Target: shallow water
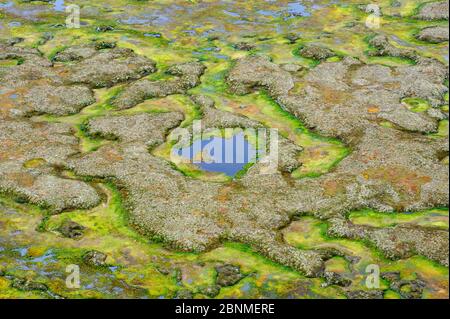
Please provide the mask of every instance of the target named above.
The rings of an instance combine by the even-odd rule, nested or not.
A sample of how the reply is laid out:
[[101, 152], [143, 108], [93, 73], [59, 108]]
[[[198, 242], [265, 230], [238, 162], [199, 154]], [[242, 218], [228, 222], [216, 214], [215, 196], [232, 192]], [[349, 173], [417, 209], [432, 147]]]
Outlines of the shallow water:
[[[189, 2], [177, 1], [172, 3], [153, 1], [144, 2], [107, 0], [101, 3], [76, 1], [82, 7], [81, 28], [73, 32], [64, 28], [51, 28], [52, 24], [63, 24], [65, 7], [69, 2], [62, 0], [49, 2], [21, 3], [17, 1], [0, 1], [0, 35], [4, 38], [21, 35], [29, 41], [25, 45], [33, 44], [46, 32], [53, 32], [56, 37], [38, 48], [48, 57], [58, 46], [76, 44], [96, 38], [118, 42], [118, 46], [127, 46], [156, 60], [162, 72], [170, 64], [198, 59], [206, 64], [208, 68], [201, 85], [191, 93], [213, 94], [219, 101], [216, 106], [227, 111], [239, 113], [279, 129], [305, 149], [302, 168], [319, 174], [326, 173], [341, 153], [324, 142], [307, 138], [297, 121], [292, 121], [254, 95], [245, 97], [229, 96], [222, 86], [223, 78], [222, 73], [230, 68], [230, 61], [248, 54], [264, 54], [273, 58], [275, 63], [295, 63], [307, 68], [312, 65], [294, 53], [296, 48], [303, 43], [314, 42], [321, 43], [343, 54], [364, 59], [367, 45], [363, 38], [372, 31], [364, 29], [364, 14], [353, 8], [359, 1], [227, 1]], [[162, 250], [161, 246], [132, 233], [119, 213], [118, 199], [90, 211], [66, 212], [51, 217], [53, 225], [43, 233], [34, 232], [45, 211], [40, 212], [38, 217], [29, 212], [30, 207], [23, 207], [21, 211], [9, 210], [0, 211], [0, 266], [18, 277], [34, 273], [40, 282], [53, 283], [58, 277], [62, 285], [51, 287], [59, 294], [69, 297], [120, 297], [129, 296], [169, 298], [183, 285], [194, 291], [204, 283], [211, 283], [214, 277], [213, 267], [218, 260], [241, 265], [256, 276], [225, 290], [221, 296], [229, 298], [280, 297], [299, 276], [239, 247], [222, 246], [213, 251], [196, 255], [180, 255]], [[303, 248], [322, 248], [332, 244], [351, 251], [355, 255], [363, 258], [355, 272], [364, 273], [362, 264], [381, 263], [383, 271], [400, 270], [404, 273], [428, 274], [427, 281], [435, 284], [439, 289], [429, 288], [432, 296], [448, 296], [448, 291], [440, 292], [441, 287], [448, 288], [448, 268], [433, 265], [416, 258], [395, 262], [377, 259], [380, 253], [358, 241], [331, 239], [323, 235], [323, 222], [307, 217], [293, 223], [285, 232], [285, 238], [291, 244]], [[225, 146], [230, 139], [215, 137], [197, 141], [190, 146], [176, 150], [176, 155], [182, 156], [202, 171], [234, 177], [256, 159], [257, 152], [253, 144], [240, 135], [235, 135], [230, 153]], [[108, 254], [111, 259], [109, 267], [94, 272], [84, 268], [80, 296], [63, 286], [66, 264], [79, 260], [80, 249], [98, 249]], [[406, 19], [390, 19], [387, 11], [387, 23], [382, 30], [400, 46], [423, 50], [435, 57], [448, 61], [448, 44], [431, 46], [414, 42], [412, 30], [435, 22], [419, 22], [415, 25]], [[412, 218], [398, 218], [395, 214], [379, 219], [379, 215], [364, 213], [355, 216], [354, 222], [383, 228], [393, 222], [448, 229], [448, 212], [427, 214], [422, 217], [408, 214]], [[88, 227], [87, 235], [79, 241], [65, 239], [58, 235], [55, 227], [66, 217]], [[167, 262], [183, 268], [184, 281], [176, 284], [171, 274], [163, 276], [154, 269], [164, 263], [150, 258], [169, 255]], [[195, 262], [210, 261], [207, 279], [188, 277], [189, 270]], [[342, 292], [329, 288], [323, 288], [319, 279], [301, 279], [309, 286], [317, 288], [323, 296], [334, 297], [342, 296]], [[257, 45], [254, 52], [243, 52], [232, 48], [240, 40]], [[95, 33], [95, 25], [114, 24], [115, 31], [108, 33]], [[302, 37], [294, 44], [289, 44], [285, 37], [289, 32]], [[1, 293], [24, 297], [24, 293], [6, 289]], [[135, 292], [133, 286], [149, 289], [148, 293]], [[311, 292], [293, 293], [294, 298], [303, 297]], [[36, 246], [43, 246], [42, 253], [32, 253]], [[345, 27], [349, 22], [360, 26], [352, 29]], [[386, 1], [382, 9], [390, 9]], [[308, 166], [309, 155], [312, 164]]]

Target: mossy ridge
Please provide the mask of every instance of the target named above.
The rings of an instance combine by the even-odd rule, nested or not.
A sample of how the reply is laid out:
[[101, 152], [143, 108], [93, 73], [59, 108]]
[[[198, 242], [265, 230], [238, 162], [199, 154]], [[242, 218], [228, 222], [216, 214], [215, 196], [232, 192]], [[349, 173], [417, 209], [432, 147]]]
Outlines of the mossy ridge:
[[426, 136], [428, 136], [433, 139], [437, 138], [441, 139], [442, 138], [447, 138], [449, 135], [449, 120], [441, 120], [438, 125], [438, 129], [436, 133], [431, 133]]
[[201, 260], [213, 260], [225, 262], [240, 266], [242, 271], [248, 275], [237, 284], [233, 286], [222, 288], [220, 293], [216, 298], [253, 298], [262, 293], [271, 298], [287, 297], [295, 291], [295, 285], [305, 285], [307, 288], [299, 295], [294, 295], [297, 298], [331, 297], [336, 298], [343, 297], [342, 292], [334, 287], [323, 288], [321, 285], [324, 280], [317, 278], [306, 278], [290, 268], [276, 263], [260, 255], [248, 245], [234, 242], [225, 242], [218, 248], [203, 254]]
[[[16, 32], [18, 33], [16, 34], [20, 34], [20, 29], [18, 28]], [[448, 120], [447, 122], [447, 128], [448, 126]], [[119, 34], [119, 33], [120, 32], [116, 33]], [[108, 36], [110, 35], [108, 34], [107, 34]], [[84, 39], [83, 37], [82, 41]], [[409, 1], [408, 3], [410, 3]], [[33, 30], [32, 32], [34, 32]], [[383, 3], [384, 5], [384, 2]]]

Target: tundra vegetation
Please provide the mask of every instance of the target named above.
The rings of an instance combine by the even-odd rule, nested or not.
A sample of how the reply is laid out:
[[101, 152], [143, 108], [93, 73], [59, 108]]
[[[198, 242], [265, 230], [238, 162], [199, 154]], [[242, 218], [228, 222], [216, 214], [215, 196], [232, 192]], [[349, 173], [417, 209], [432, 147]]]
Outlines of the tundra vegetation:
[[[448, 174], [448, 1], [385, 0], [375, 1], [183, 1], [107, 0], [97, 4], [87, 1], [40, 1], [0, 0], [0, 298], [448, 298]], [[178, 129], [191, 130], [193, 121], [200, 120], [204, 129], [249, 128], [277, 128], [280, 139], [277, 171], [261, 175], [262, 163], [248, 164], [235, 177], [204, 170], [191, 163], [171, 162], [171, 153]], [[65, 25], [67, 4], [80, 6], [80, 28], [69, 28]], [[66, 286], [69, 265], [79, 265], [80, 288]], [[373, 264], [380, 268], [380, 286], [366, 287], [368, 271]], [[370, 28], [365, 21], [372, 14], [367, 5], [378, 4], [379, 28]]]

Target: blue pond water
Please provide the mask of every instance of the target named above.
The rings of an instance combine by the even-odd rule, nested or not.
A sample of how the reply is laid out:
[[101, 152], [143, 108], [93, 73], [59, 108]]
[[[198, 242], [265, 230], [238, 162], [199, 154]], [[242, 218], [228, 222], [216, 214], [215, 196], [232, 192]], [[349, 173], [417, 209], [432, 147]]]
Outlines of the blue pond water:
[[145, 38], [146, 37], [161, 38], [161, 34], [160, 33], [156, 33], [150, 32], [152, 33], [144, 33]]
[[65, 0], [57, 0], [53, 2], [53, 10], [59, 12], [65, 11]]
[[189, 160], [194, 164], [204, 171], [224, 173], [228, 176], [233, 177], [249, 163], [253, 163], [257, 160], [257, 156], [261, 154], [255, 148], [245, 137], [243, 133], [239, 133], [229, 138], [215, 137], [211, 137], [207, 139], [199, 140], [194, 141], [190, 146], [173, 150], [175, 154]]

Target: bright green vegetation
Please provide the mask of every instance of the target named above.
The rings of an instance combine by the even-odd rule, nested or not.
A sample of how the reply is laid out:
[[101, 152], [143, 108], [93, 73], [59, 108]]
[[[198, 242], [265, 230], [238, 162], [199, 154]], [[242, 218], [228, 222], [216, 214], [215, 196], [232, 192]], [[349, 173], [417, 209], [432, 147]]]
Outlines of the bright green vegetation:
[[[0, 205], [13, 208], [14, 212], [12, 219], [7, 213], [0, 216], [0, 221], [4, 226], [0, 232], [0, 236], [13, 239], [2, 246], [4, 250], [0, 258], [7, 266], [2, 268], [9, 276], [28, 277], [47, 284], [53, 293], [75, 298], [114, 297], [113, 287], [128, 288], [125, 293], [136, 296], [173, 297], [182, 286], [198, 293], [198, 297], [204, 297], [200, 292], [201, 288], [214, 282], [215, 275], [214, 264], [229, 263], [240, 266], [246, 277], [234, 286], [221, 289], [218, 297], [235, 298], [256, 298], [262, 294], [273, 297], [292, 296], [303, 298], [342, 296], [342, 290], [334, 286], [321, 288], [322, 279], [307, 279], [294, 271], [264, 258], [244, 244], [227, 243], [209, 252], [200, 254], [176, 252], [167, 249], [157, 241], [150, 241], [134, 231], [127, 225], [127, 212], [123, 205], [120, 192], [113, 185], [105, 184], [100, 187], [107, 196], [107, 200], [103, 205], [88, 211], [72, 211], [44, 218], [46, 212], [36, 207], [20, 204], [6, 198], [1, 199]], [[365, 267], [369, 264], [379, 264], [382, 271], [400, 271], [402, 278], [411, 279], [417, 275], [431, 282], [433, 289], [425, 292], [429, 297], [439, 297], [445, 295], [445, 278], [448, 274], [448, 269], [418, 256], [395, 262], [384, 258], [375, 248], [361, 241], [333, 238], [326, 236], [327, 223], [311, 217], [302, 217], [283, 230], [285, 241], [302, 249], [335, 248], [349, 255], [361, 258], [354, 264], [341, 257], [334, 257], [326, 262], [326, 269], [340, 274], [353, 280], [352, 289], [364, 289]], [[429, 211], [407, 214], [391, 214], [368, 211], [351, 212], [348, 217], [353, 223], [381, 227], [407, 223], [429, 227], [448, 229], [448, 209], [434, 209]], [[93, 290], [87, 288], [75, 291], [65, 288], [64, 281], [64, 270], [67, 264], [81, 264], [82, 282], [88, 286], [89, 281], [99, 277], [104, 279], [94, 285], [99, 289]], [[56, 232], [62, 222], [68, 219], [88, 227], [84, 237], [78, 240], [65, 239]], [[107, 262], [110, 268], [92, 268], [82, 264], [81, 255], [91, 249], [100, 250], [108, 255]], [[15, 289], [0, 290], [0, 297], [40, 297], [39, 293], [22, 292]], [[40, 271], [54, 271], [58, 273], [56, 281], [39, 274]], [[25, 263], [37, 265], [37, 270], [22, 270], [17, 266]], [[9, 286], [8, 279], [2, 277], [0, 285]], [[133, 285], [145, 288], [148, 292], [136, 291]], [[53, 262], [46, 262], [45, 256], [50, 255]], [[298, 290], [294, 289], [295, 284], [304, 288]], [[41, 262], [31, 262], [44, 256]], [[115, 277], [113, 282], [105, 278]], [[9, 236], [19, 231], [13, 238]], [[161, 273], [162, 268], [168, 275]], [[26, 251], [21, 257], [20, 251]]]
[[407, 106], [408, 109], [414, 112], [419, 112], [417, 113], [424, 112], [430, 108], [431, 106], [427, 101], [419, 98], [406, 98], [402, 100], [402, 103]]

